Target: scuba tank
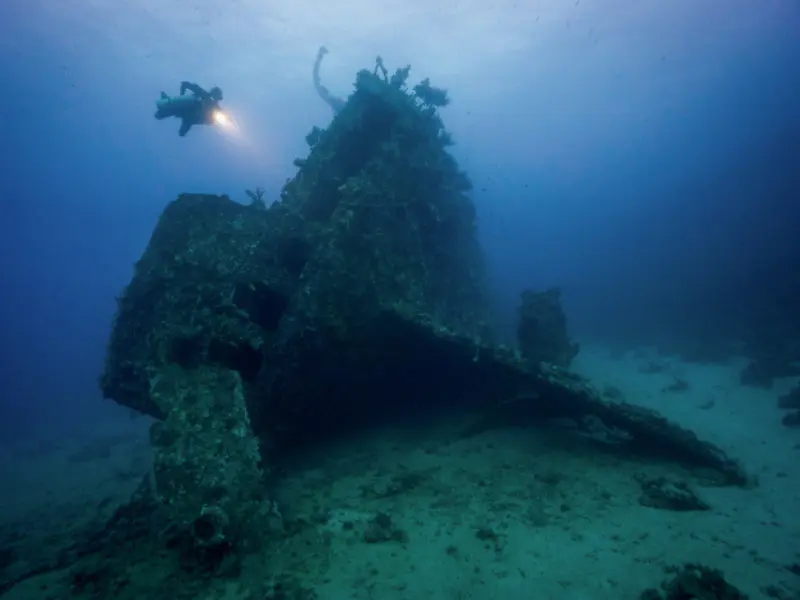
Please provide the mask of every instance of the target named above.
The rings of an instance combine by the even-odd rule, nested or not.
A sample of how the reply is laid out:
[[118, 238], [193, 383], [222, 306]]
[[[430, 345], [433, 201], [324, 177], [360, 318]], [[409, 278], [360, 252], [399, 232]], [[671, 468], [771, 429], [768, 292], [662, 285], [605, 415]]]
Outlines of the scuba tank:
[[156, 102], [157, 111], [164, 115], [176, 115], [185, 111], [197, 103], [197, 98], [191, 95], [173, 96], [172, 97], [161, 91], [160, 97]]

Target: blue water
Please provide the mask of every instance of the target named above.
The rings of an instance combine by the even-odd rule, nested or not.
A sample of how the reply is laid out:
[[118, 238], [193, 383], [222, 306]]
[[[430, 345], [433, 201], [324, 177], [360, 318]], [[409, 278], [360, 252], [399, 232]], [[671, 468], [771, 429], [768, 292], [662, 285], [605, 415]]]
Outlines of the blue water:
[[[313, 126], [325, 127], [333, 114], [312, 88], [311, 69], [320, 44], [330, 49], [321, 67], [322, 81], [335, 96], [348, 96], [359, 68], [371, 68], [378, 54], [391, 70], [410, 63], [412, 83], [428, 77], [453, 98], [441, 114], [456, 142], [453, 153], [473, 179], [481, 239], [488, 258], [499, 332], [511, 340], [520, 290], [561, 286], [571, 331], [580, 340], [609, 345], [674, 344], [703, 335], [730, 339], [776, 312], [791, 321], [800, 286], [800, 5], [794, 0], [551, 0], [330, 2], [233, 0], [8, 1], [0, 6], [0, 139], [4, 152], [0, 171], [2, 296], [0, 300], [0, 436], [7, 442], [86, 429], [122, 409], [101, 399], [97, 384], [117, 297], [127, 283], [163, 208], [182, 192], [225, 194], [246, 204], [245, 190], [263, 186], [270, 203], [296, 170], [291, 161], [308, 153], [304, 137]], [[199, 126], [179, 138], [177, 121], [152, 118], [160, 91], [175, 95], [182, 80], [223, 88], [231, 126]]]
[[[563, 285], [574, 325], [601, 336], [627, 329], [626, 318], [654, 333], [677, 305], [698, 305], [797, 251], [795, 229], [800, 91], [798, 7], [792, 0], [715, 2], [558, 2], [481, 4], [455, 1], [438, 8], [391, 3], [380, 9], [355, 1], [342, 10], [288, 2], [269, 10], [254, 2], [129, 2], [115, 8], [100, 2], [57, 3], [34, 0], [2, 7], [3, 216], [0, 235], [4, 265], [2, 390], [4, 431], [85, 417], [99, 404], [95, 383], [117, 294], [126, 283], [162, 208], [182, 191], [225, 193], [244, 202], [244, 189], [262, 185], [273, 198], [292, 171], [291, 159], [305, 154], [304, 136], [313, 125], [325, 125], [331, 111], [313, 92], [310, 70], [319, 44], [331, 50], [322, 67], [323, 82], [337, 95], [348, 95], [356, 72], [380, 54], [389, 66], [411, 63], [413, 80], [427, 77], [450, 90], [454, 102], [442, 113], [456, 141], [455, 153], [474, 179], [483, 240], [492, 265], [501, 312], [513, 310], [521, 286]], [[221, 87], [241, 130], [238, 140], [201, 127], [178, 139], [176, 122], [153, 120], [154, 103], [161, 90], [174, 94], [183, 79]]]

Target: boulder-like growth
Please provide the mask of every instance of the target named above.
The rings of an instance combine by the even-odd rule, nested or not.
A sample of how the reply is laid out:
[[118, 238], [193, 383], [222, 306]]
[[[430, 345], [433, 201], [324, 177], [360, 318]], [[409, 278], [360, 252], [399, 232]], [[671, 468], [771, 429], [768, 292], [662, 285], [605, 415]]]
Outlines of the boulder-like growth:
[[683, 600], [692, 599], [715, 600], [748, 600], [748, 596], [727, 581], [723, 572], [701, 564], [687, 563], [681, 566], [669, 568], [675, 574], [661, 584], [660, 589], [652, 588], [647, 589], [640, 594], [640, 600]]
[[524, 358], [535, 367], [542, 362], [565, 368], [570, 365], [579, 352], [579, 345], [569, 338], [565, 313], [561, 304], [561, 288], [552, 288], [542, 292], [527, 290], [522, 293], [517, 334], [518, 347]]
[[159, 495], [176, 520], [193, 530], [200, 542], [247, 529], [249, 521], [269, 510], [257, 489], [266, 451], [276, 445], [301, 442], [393, 410], [407, 413], [437, 404], [453, 409], [455, 402], [490, 407], [512, 398], [529, 412], [550, 416], [597, 417], [613, 428], [629, 430], [636, 447], [721, 472], [728, 483], [744, 483], [743, 470], [718, 449], [652, 413], [604, 401], [592, 388], [562, 371], [547, 371], [490, 342], [485, 324], [488, 312], [483, 258], [477, 235], [475, 206], [466, 194], [471, 184], [446, 148], [452, 143], [437, 112], [447, 93], [426, 83], [418, 95], [406, 89], [407, 68], [390, 77], [378, 68], [358, 73], [355, 90], [326, 130], [316, 129], [308, 137], [310, 156], [294, 161], [300, 168], [271, 207], [241, 205], [223, 196], [183, 195], [165, 209], [132, 279], [120, 298], [100, 385], [107, 398], [160, 419], [153, 432]]

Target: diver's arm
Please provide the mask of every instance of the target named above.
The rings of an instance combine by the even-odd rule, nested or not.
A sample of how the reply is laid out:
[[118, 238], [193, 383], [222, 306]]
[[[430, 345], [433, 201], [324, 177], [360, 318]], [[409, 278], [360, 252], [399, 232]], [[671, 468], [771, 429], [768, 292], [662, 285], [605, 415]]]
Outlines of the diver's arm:
[[202, 88], [198, 85], [187, 81], [182, 81], [180, 87], [180, 94], [184, 95], [187, 90], [198, 96], [202, 98], [207, 98], [209, 95], [207, 91]]

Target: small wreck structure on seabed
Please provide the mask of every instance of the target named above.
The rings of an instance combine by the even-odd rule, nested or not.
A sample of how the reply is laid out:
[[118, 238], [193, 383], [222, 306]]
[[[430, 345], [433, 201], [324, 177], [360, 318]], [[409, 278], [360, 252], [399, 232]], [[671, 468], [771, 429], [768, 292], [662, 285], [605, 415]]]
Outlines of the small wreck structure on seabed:
[[446, 148], [452, 143], [437, 110], [448, 102], [447, 93], [425, 81], [413, 88], [406, 87], [407, 67], [388, 77], [384, 69], [358, 72], [355, 90], [327, 129], [311, 131], [309, 157], [295, 161], [300, 171], [284, 186], [279, 203], [245, 206], [223, 196], [182, 195], [164, 210], [147, 248], [119, 301], [101, 384], [105, 397], [158, 419], [152, 428], [156, 492], [173, 522], [190, 533], [198, 547], [212, 547], [221, 540], [240, 542], [273, 512], [262, 482], [276, 448], [313, 441], [339, 429], [357, 427], [377, 416], [442, 408], [474, 411], [484, 415], [466, 435], [509, 421], [563, 418], [622, 433], [627, 449], [717, 473], [721, 484], [743, 485], [749, 479], [740, 465], [721, 450], [650, 410], [605, 398], [586, 381], [567, 370], [578, 349], [567, 337], [557, 291], [524, 294], [517, 350], [493, 343], [484, 265], [468, 178]]

